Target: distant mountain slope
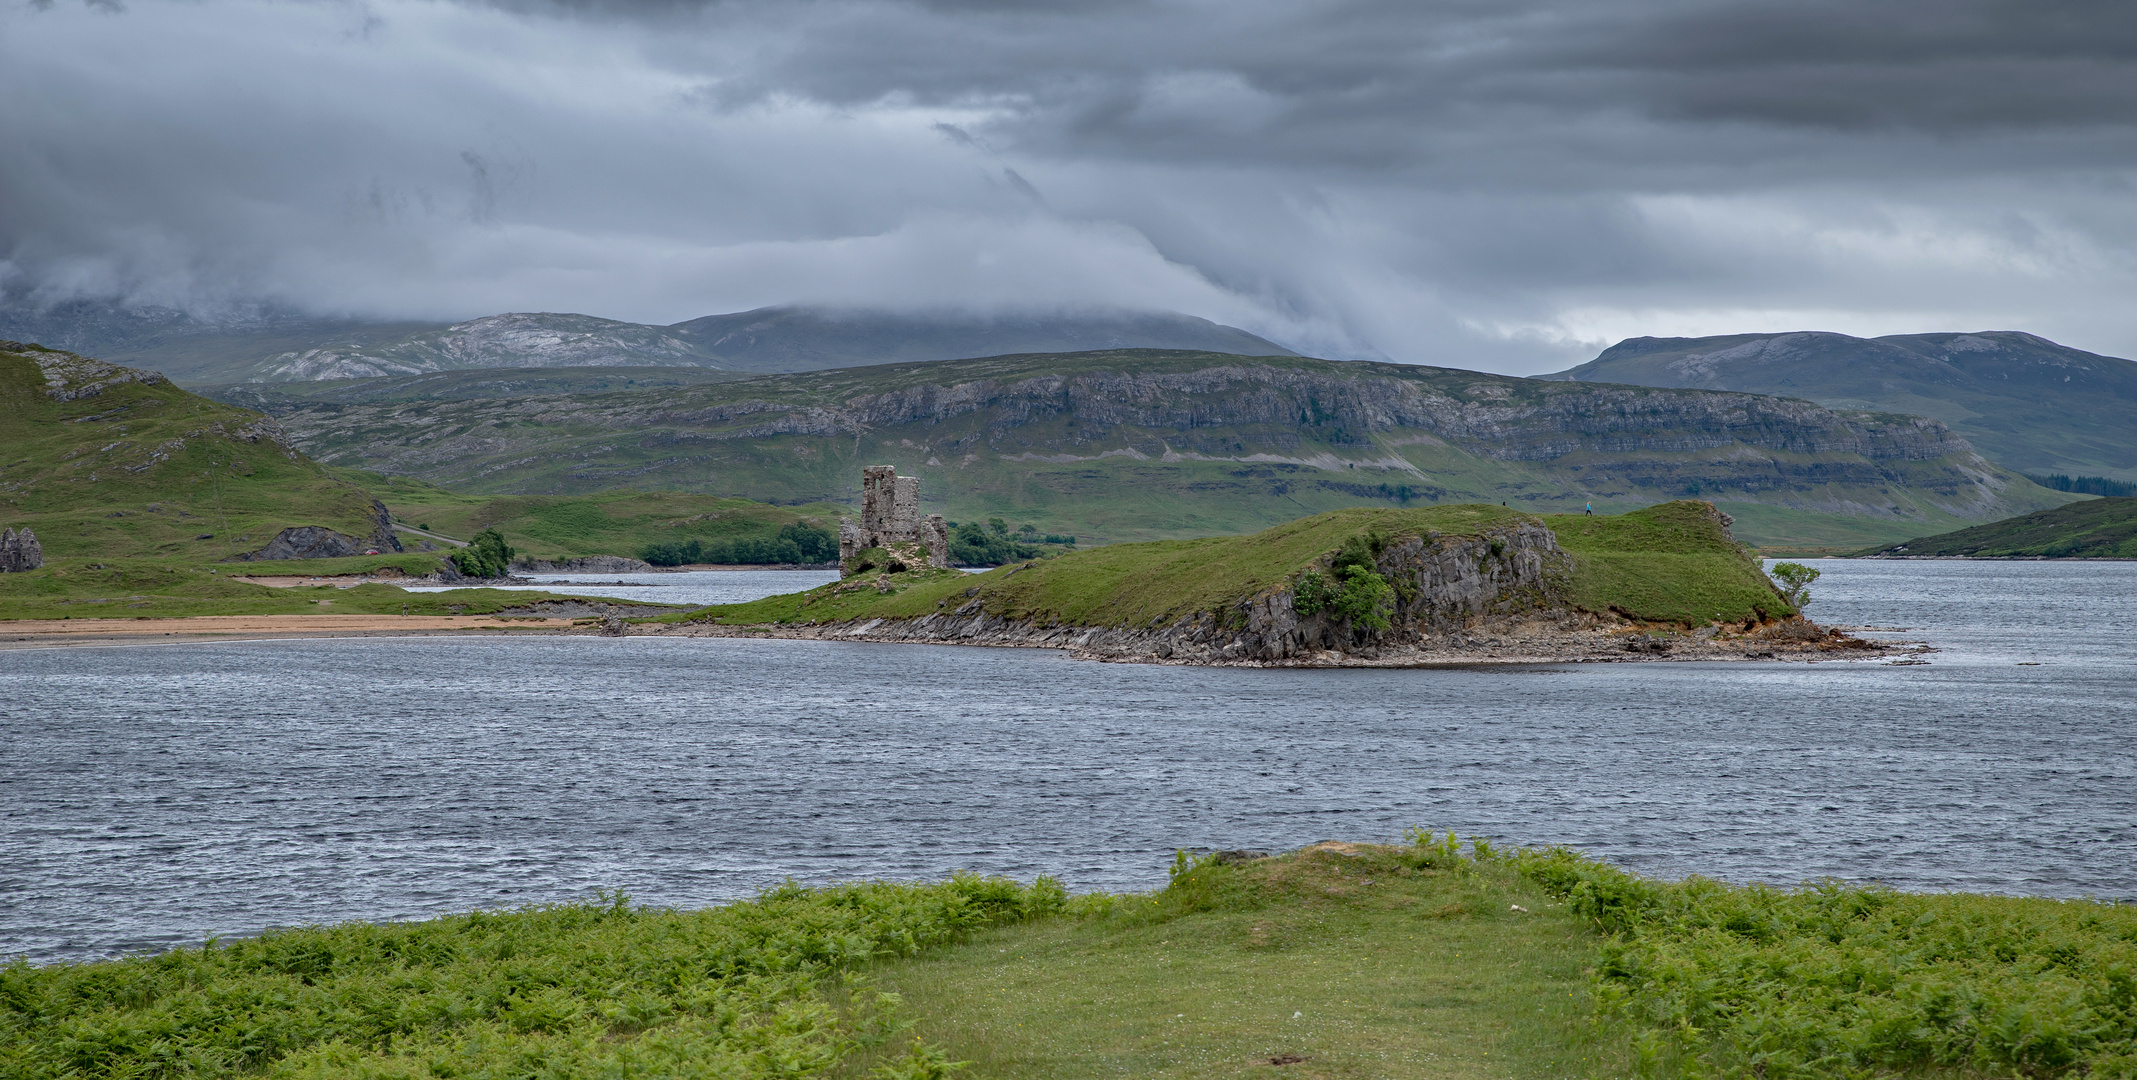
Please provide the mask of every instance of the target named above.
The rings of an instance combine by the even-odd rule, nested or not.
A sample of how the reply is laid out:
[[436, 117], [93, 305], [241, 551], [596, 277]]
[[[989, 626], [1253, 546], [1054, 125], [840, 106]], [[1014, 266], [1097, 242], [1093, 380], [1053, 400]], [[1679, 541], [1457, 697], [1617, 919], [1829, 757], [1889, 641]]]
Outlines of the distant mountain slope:
[[1259, 355], [1290, 355], [1291, 350], [1241, 330], [1177, 313], [1104, 311], [1045, 314], [891, 313], [827, 308], [772, 307], [657, 326], [565, 313], [510, 313], [453, 323], [373, 323], [271, 313], [206, 323], [174, 310], [74, 302], [47, 309], [0, 305], [0, 337], [34, 341], [115, 362], [155, 369], [186, 385], [332, 380], [485, 368], [681, 366], [768, 373], [985, 356], [1019, 352], [1061, 352], [1123, 347], [1178, 348]]
[[1342, 505], [1484, 501], [1535, 511], [1623, 510], [1688, 496], [1717, 501], [1740, 519], [1740, 536], [1858, 545], [2018, 514], [2074, 500], [1989, 464], [1941, 424], [1912, 416], [1836, 412], [1806, 402], [1735, 393], [1545, 382], [1422, 366], [1155, 350], [1115, 350], [877, 366], [759, 377], [694, 387], [479, 400], [296, 404], [274, 407], [299, 444], [324, 460], [486, 493], [565, 494], [620, 488], [689, 490], [786, 504], [854, 501], [861, 465], [882, 462], [922, 477], [924, 500], [958, 520], [1005, 516], [1054, 532], [1112, 540], [1246, 532]]
[[212, 561], [261, 550], [285, 528], [317, 527], [387, 551], [397, 547], [385, 510], [365, 490], [343, 482], [290, 446], [282, 429], [264, 414], [203, 399], [172, 385], [162, 375], [14, 342], [0, 341], [0, 527], [34, 528], [49, 559], [165, 557]]
[[691, 386], [756, 377], [752, 374], [691, 367], [619, 367], [483, 368], [398, 376], [273, 383], [194, 384], [192, 391], [225, 403], [271, 411], [292, 409], [308, 403], [354, 404], [393, 401], [440, 401], [532, 396]]
[[1290, 350], [1248, 332], [1199, 318], [1171, 313], [1124, 313], [973, 316], [902, 314], [786, 307], [776, 307], [687, 321], [669, 328], [730, 369], [777, 373], [1030, 353], [1060, 353], [1129, 348], [1174, 349], [1247, 355], [1296, 355]]
[[1732, 390], [1800, 397], [1830, 406], [1907, 413], [1943, 420], [1986, 456], [2004, 466], [2029, 473], [2074, 473], [2137, 481], [2137, 363], [2076, 350], [2026, 333], [1998, 331], [1887, 336], [1871, 340], [1820, 332], [1685, 338], [1633, 338], [1616, 344], [1588, 363], [1542, 379]]
[[2137, 498], [2097, 498], [1974, 527], [1864, 551], [1860, 555], [1927, 557], [1953, 557], [2137, 558]]

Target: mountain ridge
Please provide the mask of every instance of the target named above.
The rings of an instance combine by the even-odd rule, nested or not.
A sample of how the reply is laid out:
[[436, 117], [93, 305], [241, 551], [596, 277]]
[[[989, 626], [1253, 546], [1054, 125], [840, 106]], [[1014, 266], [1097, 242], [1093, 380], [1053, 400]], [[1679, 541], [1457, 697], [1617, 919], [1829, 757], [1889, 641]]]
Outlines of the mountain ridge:
[[1780, 537], [1773, 513], [1807, 514], [1863, 544], [1921, 534], [1923, 524], [1960, 526], [2071, 501], [1986, 461], [1942, 423], [1912, 416], [1834, 411], [1805, 401], [1740, 393], [1555, 382], [1397, 364], [1167, 350], [1109, 350], [871, 366], [750, 378], [688, 387], [489, 399], [303, 403], [274, 407], [299, 444], [323, 460], [475, 491], [553, 495], [618, 487], [686, 489], [780, 503], [852, 501], [860, 464], [890, 463], [923, 479], [924, 498], [958, 520], [1011, 515], [1053, 531], [1118, 540], [1248, 531], [1342, 505], [1504, 501], [1533, 510], [1627, 509], [1686, 496], [1723, 502], [1759, 536]]
[[949, 311], [899, 313], [853, 308], [788, 305], [700, 317], [669, 325], [641, 324], [574, 313], [514, 312], [454, 322], [376, 322], [312, 318], [286, 313], [254, 313], [222, 323], [203, 322], [175, 309], [134, 309], [77, 301], [42, 310], [0, 305], [0, 335], [159, 371], [185, 385], [329, 380], [496, 368], [664, 366], [770, 373], [1033, 352], [1061, 352], [1124, 347], [1182, 348], [1261, 355], [1294, 355], [1289, 348], [1239, 329], [1181, 313], [1106, 309], [980, 313]]
[[1861, 408], [1920, 415], [1943, 421], [1998, 464], [2027, 473], [2068, 473], [2137, 481], [2137, 362], [2082, 351], [2020, 331], [1912, 334], [1865, 338], [1819, 331], [1682, 338], [1637, 337], [1616, 343], [1589, 362], [1539, 379], [1739, 391], [1797, 397], [1838, 408]]

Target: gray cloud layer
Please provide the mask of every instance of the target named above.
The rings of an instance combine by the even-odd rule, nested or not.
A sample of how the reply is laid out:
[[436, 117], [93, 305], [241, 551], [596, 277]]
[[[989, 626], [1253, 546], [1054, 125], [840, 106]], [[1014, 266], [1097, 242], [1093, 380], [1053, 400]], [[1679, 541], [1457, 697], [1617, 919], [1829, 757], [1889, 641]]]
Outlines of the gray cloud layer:
[[1536, 2], [1088, 2], [561, 2], [134, 0], [121, 10], [55, 4], [0, 12], [0, 278], [17, 295], [110, 295], [203, 308], [261, 300], [331, 313], [438, 318], [544, 308], [660, 322], [787, 300], [902, 306], [1128, 305], [1179, 308], [1334, 354], [1378, 349], [1400, 359], [1526, 372], [1565, 366], [1618, 336], [1814, 328], [1864, 333], [2012, 327], [2123, 355], [2137, 354], [2137, 218], [2131, 200], [2137, 138], [2137, 9], [2125, 3], [1910, 0], [1888, 3], [1611, 0]]

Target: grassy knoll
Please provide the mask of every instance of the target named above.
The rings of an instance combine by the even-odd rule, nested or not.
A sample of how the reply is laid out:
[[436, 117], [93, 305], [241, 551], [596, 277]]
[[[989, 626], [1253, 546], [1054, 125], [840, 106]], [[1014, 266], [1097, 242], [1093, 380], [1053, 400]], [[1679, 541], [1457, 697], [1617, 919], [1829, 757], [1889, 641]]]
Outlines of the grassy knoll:
[[360, 559], [287, 561], [206, 567], [155, 560], [49, 560], [41, 570], [0, 575], [0, 619], [123, 618], [161, 618], [213, 615], [342, 614], [483, 615], [553, 596], [547, 593], [488, 589], [461, 589], [438, 593], [413, 593], [388, 584], [366, 584], [342, 589], [331, 585], [274, 588], [233, 580], [239, 574], [309, 574], [347, 563], [339, 572], [354, 573], [384, 561], [435, 563], [433, 555]]
[[856, 618], [911, 617], [965, 604], [969, 589], [987, 614], [1073, 625], [1161, 625], [1203, 611], [1218, 610], [1288, 582], [1308, 564], [1341, 546], [1344, 538], [1373, 530], [1392, 537], [1433, 531], [1468, 535], [1534, 518], [1495, 506], [1466, 505], [1407, 509], [1352, 508], [1300, 519], [1252, 535], [1118, 544], [1000, 568], [981, 575], [922, 570], [887, 576], [881, 590], [858, 577], [802, 593], [707, 609], [697, 617], [729, 624], [838, 622]]
[[63, 1077], [944, 1077], [1056, 1080], [1090, 1077], [1680, 1077], [2137, 1077], [2137, 911], [2109, 904], [1957, 894], [1917, 895], [1826, 882], [1794, 889], [1643, 879], [1562, 849], [1504, 852], [1416, 833], [1406, 845], [1323, 844], [1278, 857], [1230, 864], [1182, 856], [1167, 887], [1151, 894], [1069, 896], [1047, 878], [1030, 885], [967, 876], [932, 885], [785, 886], [747, 902], [697, 912], [633, 908], [623, 900], [467, 914], [408, 924], [309, 928], [106, 963], [0, 967], [0, 1075], [36, 1080]]
[[350, 469], [333, 469], [335, 473], [371, 491], [388, 504], [397, 521], [463, 540], [488, 527], [501, 531], [522, 555], [540, 559], [560, 559], [589, 555], [638, 556], [648, 545], [678, 543], [695, 539], [707, 544], [740, 540], [771, 540], [786, 525], [804, 521], [835, 531], [846, 507], [824, 503], [791, 507], [686, 492], [618, 490], [581, 495], [463, 495], [418, 480]]
[[[280, 432], [262, 414], [209, 401], [176, 388], [154, 373], [118, 368], [32, 346], [21, 352], [0, 347], [0, 526], [34, 529], [48, 558], [168, 558], [206, 563], [260, 548], [285, 527], [317, 525], [362, 539], [376, 528], [372, 496], [276, 441]], [[65, 401], [53, 397], [53, 379], [60, 384]]]
[[2116, 497], [2091, 499], [2052, 509], [1947, 533], [1909, 540], [1903, 543], [1853, 552], [1859, 555], [2085, 558], [2137, 558], [2137, 498]]
[[1550, 515], [1543, 519], [1576, 560], [1570, 598], [1578, 607], [1595, 612], [1613, 611], [1638, 619], [1694, 625], [1792, 615], [1796, 611], [1776, 593], [1757, 561], [1720, 528], [1705, 503], [1678, 501], [1619, 515]]
[[[1493, 505], [1459, 505], [1405, 509], [1351, 508], [1302, 519], [1246, 536], [1113, 545], [974, 575], [922, 570], [875, 578], [854, 578], [801, 593], [706, 609], [687, 618], [739, 625], [843, 622], [857, 619], [916, 617], [977, 602], [988, 615], [1083, 627], [1165, 625], [1200, 612], [1228, 610], [1247, 599], [1285, 585], [1357, 536], [1473, 535], [1539, 518]], [[1793, 614], [1751, 557], [1729, 538], [1706, 503], [1675, 502], [1615, 516], [1555, 515], [1543, 519], [1575, 559], [1568, 598], [1581, 608], [1659, 622], [1692, 624], [1754, 621]]]

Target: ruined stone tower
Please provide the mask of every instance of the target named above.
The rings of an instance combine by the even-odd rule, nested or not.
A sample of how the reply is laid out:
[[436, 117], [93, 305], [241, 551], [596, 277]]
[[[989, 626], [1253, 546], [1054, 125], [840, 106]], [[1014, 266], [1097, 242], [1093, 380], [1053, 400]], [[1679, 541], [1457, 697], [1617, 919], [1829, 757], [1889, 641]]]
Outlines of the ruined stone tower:
[[899, 477], [891, 465], [866, 466], [863, 473], [861, 518], [858, 524], [849, 519], [840, 526], [840, 552], [842, 569], [849, 574], [856, 572], [855, 555], [872, 548], [886, 549], [893, 558], [912, 564], [947, 567], [948, 536], [943, 516], [920, 514], [918, 477]]
[[26, 526], [18, 533], [10, 528], [0, 533], [0, 572], [23, 572], [40, 568], [43, 560], [41, 546], [34, 533]]

